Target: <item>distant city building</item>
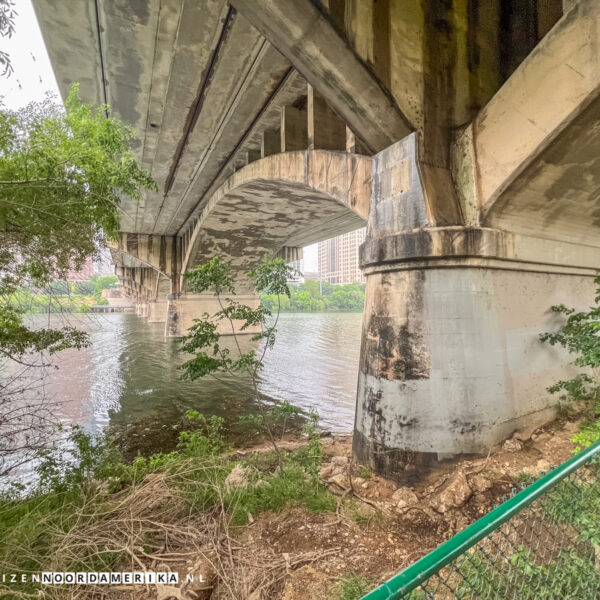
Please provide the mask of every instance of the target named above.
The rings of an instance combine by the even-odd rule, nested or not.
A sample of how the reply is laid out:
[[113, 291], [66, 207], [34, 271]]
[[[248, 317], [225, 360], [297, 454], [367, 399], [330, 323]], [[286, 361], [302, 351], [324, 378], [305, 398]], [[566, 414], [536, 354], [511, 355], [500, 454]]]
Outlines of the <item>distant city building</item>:
[[94, 267], [94, 262], [93, 257], [88, 257], [80, 269], [76, 270], [72, 269], [68, 271], [66, 279], [71, 282], [78, 281], [88, 281], [92, 276], [95, 272]]
[[319, 243], [318, 248], [318, 262], [319, 276], [321, 280], [334, 284], [362, 283], [366, 281], [359, 267], [358, 256], [358, 248], [365, 241], [366, 229], [363, 228]]
[[299, 259], [288, 264], [288, 266], [294, 270], [294, 274], [288, 279], [288, 283], [293, 285], [297, 285], [304, 282], [305, 278], [303, 274], [304, 270], [304, 259]]
[[319, 275], [318, 271], [304, 271], [303, 273], [305, 281], [306, 280], [319, 280]]
[[94, 266], [94, 272], [101, 276], [106, 276], [115, 275], [115, 268], [112, 262], [112, 258], [110, 252], [107, 248], [103, 248], [99, 253], [95, 261]]
[[89, 281], [93, 275], [106, 276], [114, 275], [114, 267], [112, 264], [110, 253], [108, 249], [103, 249], [94, 257], [88, 257], [81, 268], [79, 270], [73, 269], [69, 270], [67, 274], [67, 281]]

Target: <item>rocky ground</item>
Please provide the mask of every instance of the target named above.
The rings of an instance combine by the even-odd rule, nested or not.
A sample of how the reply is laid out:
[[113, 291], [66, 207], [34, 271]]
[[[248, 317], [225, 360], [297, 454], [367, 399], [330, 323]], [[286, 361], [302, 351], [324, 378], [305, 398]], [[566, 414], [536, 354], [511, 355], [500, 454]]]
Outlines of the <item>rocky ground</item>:
[[[255, 560], [277, 561], [286, 567], [279, 570], [280, 593], [271, 600], [313, 600], [338, 598], [336, 583], [344, 576], [355, 574], [368, 578], [375, 585], [400, 571], [489, 511], [522, 482], [545, 471], [569, 458], [574, 448], [570, 439], [578, 428], [577, 422], [555, 421], [534, 430], [517, 432], [500, 447], [490, 449], [489, 456], [443, 464], [414, 487], [399, 486], [354, 464], [351, 459], [351, 437], [324, 437], [327, 456], [320, 471], [321, 478], [339, 499], [337, 513], [312, 514], [302, 508], [291, 506], [279, 513], [263, 513], [233, 534], [239, 550]], [[165, 588], [158, 598], [184, 597]], [[238, 452], [243, 455], [264, 451], [265, 447]], [[191, 568], [191, 564], [180, 566], [180, 572]], [[298, 441], [285, 444], [290, 448], [297, 447]], [[250, 600], [262, 599], [249, 593]]]

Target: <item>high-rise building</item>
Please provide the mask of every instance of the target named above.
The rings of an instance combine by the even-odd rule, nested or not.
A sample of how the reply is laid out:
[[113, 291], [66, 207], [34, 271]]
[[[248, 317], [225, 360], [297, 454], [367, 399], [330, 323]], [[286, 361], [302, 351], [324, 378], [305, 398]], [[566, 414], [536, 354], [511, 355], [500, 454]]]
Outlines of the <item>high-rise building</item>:
[[362, 228], [319, 243], [318, 248], [318, 267], [321, 280], [334, 284], [364, 283], [365, 279], [359, 267], [358, 254], [359, 245], [365, 241], [366, 229]]

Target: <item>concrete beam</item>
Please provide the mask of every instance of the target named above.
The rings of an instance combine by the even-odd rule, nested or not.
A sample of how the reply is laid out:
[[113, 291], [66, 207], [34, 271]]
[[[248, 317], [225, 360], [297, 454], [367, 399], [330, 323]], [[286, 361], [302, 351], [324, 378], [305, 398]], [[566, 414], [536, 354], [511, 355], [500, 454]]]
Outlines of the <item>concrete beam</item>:
[[278, 253], [283, 246], [300, 247], [357, 229], [364, 225], [368, 215], [371, 195], [371, 158], [348, 153], [316, 150], [280, 153], [254, 162], [237, 172], [214, 193], [197, 223], [182, 264], [182, 273], [218, 254], [228, 256], [241, 280], [246, 272], [257, 265], [265, 253]]
[[306, 150], [308, 147], [308, 134], [307, 111], [298, 109], [292, 106], [283, 106], [281, 112], [281, 152], [300, 150]]
[[309, 0], [232, 0], [232, 5], [266, 37], [323, 96], [336, 111], [366, 143], [374, 151], [380, 150], [409, 134], [414, 129], [390, 96], [348, 46], [324, 14]]
[[262, 135], [261, 144], [261, 159], [271, 155], [279, 153], [281, 150], [281, 138], [279, 132], [271, 131], [264, 131]]
[[126, 266], [145, 266], [150, 267], [162, 273], [169, 278], [176, 278], [180, 271], [180, 247], [183, 239], [176, 236], [166, 236], [142, 234], [127, 232], [120, 232], [117, 244], [111, 251], [116, 264], [122, 264]]
[[595, 0], [579, 0], [559, 21], [505, 83], [462, 136], [454, 151], [455, 179], [459, 184], [463, 210], [469, 223], [495, 227], [519, 233], [569, 242], [575, 239], [582, 243], [598, 247], [600, 166], [600, 50], [598, 43], [600, 28], [600, 4]]
[[311, 150], [346, 150], [346, 124], [329, 106], [325, 100], [319, 93], [314, 90], [313, 86], [308, 85], [307, 103], [308, 121], [308, 148]]

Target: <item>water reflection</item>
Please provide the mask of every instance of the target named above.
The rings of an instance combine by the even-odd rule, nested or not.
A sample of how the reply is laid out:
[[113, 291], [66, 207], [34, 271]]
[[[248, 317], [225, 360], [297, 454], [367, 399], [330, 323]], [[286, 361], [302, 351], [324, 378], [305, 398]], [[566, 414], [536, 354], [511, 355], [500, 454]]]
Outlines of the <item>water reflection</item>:
[[[218, 414], [230, 421], [253, 411], [248, 383], [223, 378], [220, 382], [209, 378], [192, 382], [181, 381], [178, 366], [186, 359], [177, 352], [177, 342], [163, 337], [163, 325], [150, 323], [133, 314], [110, 314], [106, 315], [76, 315], [70, 317], [70, 324], [89, 331], [92, 345], [82, 351], [68, 350], [56, 356], [57, 369], [49, 374], [46, 385], [47, 392], [62, 402], [60, 409], [62, 420], [79, 423], [91, 431], [98, 431], [110, 424], [121, 426], [147, 419], [154, 419], [166, 425], [176, 423], [188, 409], [193, 408], [207, 414]], [[346, 432], [352, 430], [360, 341], [361, 314], [286, 314], [281, 316], [275, 349], [267, 354], [261, 380], [261, 392], [275, 399], [287, 400], [305, 409], [314, 406], [318, 409], [323, 427], [330, 430]]]

